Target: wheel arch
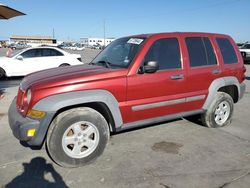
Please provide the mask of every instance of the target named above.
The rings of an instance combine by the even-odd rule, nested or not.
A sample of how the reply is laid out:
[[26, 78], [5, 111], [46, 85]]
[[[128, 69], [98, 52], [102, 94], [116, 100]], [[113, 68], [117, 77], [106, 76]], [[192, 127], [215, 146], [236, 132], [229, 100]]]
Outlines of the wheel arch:
[[[0, 74], [2, 70], [3, 71], [3, 75], [4, 73], [3, 77], [7, 76], [6, 71], [3, 67], [0, 67]], [[0, 77], [1, 79], [1, 75]]]
[[58, 66], [61, 67], [70, 66], [70, 63], [62, 63]]
[[224, 86], [218, 89], [219, 92], [223, 92], [229, 94], [232, 98], [235, 104], [236, 103], [237, 103], [239, 99], [239, 95], [237, 86], [235, 85], [227, 85], [229, 86]]
[[89, 91], [85, 91], [71, 92], [47, 97], [38, 102], [33, 108], [33, 109], [46, 112], [47, 114], [47, 119], [42, 120], [41, 124], [42, 124], [38, 134], [37, 140], [34, 142], [43, 144], [46, 138], [47, 132], [49, 129], [51, 123], [57, 115], [65, 111], [73, 108], [82, 107], [88, 107], [92, 108], [102, 114], [108, 123], [111, 132], [115, 132], [118, 128], [122, 126], [123, 122], [118, 102], [114, 96], [108, 91], [104, 90], [93, 90]]
[[208, 95], [206, 100], [203, 106], [203, 109], [207, 110], [211, 103], [212, 103], [213, 99], [217, 92], [224, 92], [230, 95], [235, 103], [237, 103], [241, 95], [240, 92], [240, 86], [239, 82], [236, 77], [232, 77], [234, 76], [230, 77], [227, 77], [219, 78], [213, 81], [210, 86], [208, 90]]
[[75, 104], [77, 105], [67, 106], [62, 108], [57, 111], [54, 115], [51, 121], [52, 122], [56, 116], [60, 114], [65, 111], [76, 108], [83, 107], [88, 107], [93, 109], [100, 113], [104, 117], [107, 122], [109, 126], [110, 132], [115, 132], [116, 130], [114, 118], [110, 110], [107, 105], [103, 102], [88, 102], [90, 103]]

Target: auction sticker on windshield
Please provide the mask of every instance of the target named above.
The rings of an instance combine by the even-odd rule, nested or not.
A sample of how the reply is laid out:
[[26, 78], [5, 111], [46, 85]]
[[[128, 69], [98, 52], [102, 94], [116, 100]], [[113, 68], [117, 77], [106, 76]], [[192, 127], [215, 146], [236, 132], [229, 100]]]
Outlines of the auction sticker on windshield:
[[143, 41], [143, 39], [135, 38], [130, 38], [127, 43], [133, 44], [137, 44], [138, 45], [142, 43]]

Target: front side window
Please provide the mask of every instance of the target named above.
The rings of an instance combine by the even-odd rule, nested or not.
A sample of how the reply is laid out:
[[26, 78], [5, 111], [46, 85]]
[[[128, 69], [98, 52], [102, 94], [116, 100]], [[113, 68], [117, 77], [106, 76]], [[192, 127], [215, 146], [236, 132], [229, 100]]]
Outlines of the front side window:
[[217, 63], [215, 54], [211, 43], [208, 37], [189, 37], [185, 39], [185, 40], [187, 47], [189, 56], [190, 66], [193, 67], [205, 66], [212, 65], [216, 65]]
[[177, 38], [166, 38], [164, 39], [160, 39], [154, 42], [152, 46], [150, 48], [145, 57], [144, 62], [155, 61], [157, 62], [159, 66], [159, 70], [174, 69], [182, 68], [181, 67], [181, 59], [179, 45]]
[[29, 50], [28, 50], [24, 52], [21, 54], [23, 58], [28, 58], [41, 57], [41, 50], [39, 49], [31, 49]]
[[104, 65], [108, 67], [118, 67], [127, 68], [131, 63], [142, 45], [143, 45], [144, 39], [140, 38], [136, 38], [126, 37], [125, 38], [121, 38], [114, 41], [103, 50], [91, 63], [91, 64], [100, 65]]
[[236, 53], [231, 43], [228, 39], [224, 38], [216, 38], [216, 40], [219, 46], [223, 59], [224, 63], [226, 64], [230, 64], [237, 63], [238, 61]]

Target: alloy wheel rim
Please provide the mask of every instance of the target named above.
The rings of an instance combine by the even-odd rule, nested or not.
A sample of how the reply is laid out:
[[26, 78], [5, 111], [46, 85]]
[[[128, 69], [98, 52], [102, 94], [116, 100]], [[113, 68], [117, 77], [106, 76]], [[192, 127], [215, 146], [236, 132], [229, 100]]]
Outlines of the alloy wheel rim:
[[230, 114], [231, 108], [230, 110], [230, 105], [227, 101], [223, 101], [220, 103], [219, 104], [215, 110], [214, 117], [215, 122], [220, 126], [222, 126], [228, 119]]
[[71, 125], [64, 133], [62, 139], [62, 146], [64, 151], [69, 157], [76, 158], [83, 158], [90, 155], [90, 154], [94, 152], [98, 145], [100, 137], [98, 130], [96, 126], [90, 122], [85, 121], [81, 121]]

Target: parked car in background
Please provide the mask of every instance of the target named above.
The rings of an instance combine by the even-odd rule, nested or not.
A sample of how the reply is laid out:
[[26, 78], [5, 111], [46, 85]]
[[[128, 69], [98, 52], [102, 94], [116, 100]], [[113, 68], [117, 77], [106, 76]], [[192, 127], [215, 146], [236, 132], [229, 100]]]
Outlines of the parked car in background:
[[73, 51], [74, 50], [80, 51], [85, 49], [84, 45], [83, 45], [79, 43], [75, 44]]
[[242, 55], [244, 61], [246, 62], [250, 61], [250, 43], [245, 43], [244, 45], [240, 47], [240, 51]]
[[92, 46], [92, 49], [101, 49], [99, 50], [104, 49], [104, 48], [105, 47], [99, 44], [96, 44]]
[[5, 76], [9, 77], [14, 76], [23, 76], [33, 72], [51, 68], [63, 66], [76, 65], [82, 64], [81, 57], [81, 55], [77, 54], [71, 54], [62, 50], [58, 48], [52, 47], [37, 47], [33, 48], [28, 48], [18, 52], [10, 57], [0, 57], [0, 78]]
[[8, 48], [13, 48], [11, 49], [17, 50], [15, 49], [19, 50], [30, 47], [32, 47], [28, 45], [25, 43], [13, 43], [9, 45]]

